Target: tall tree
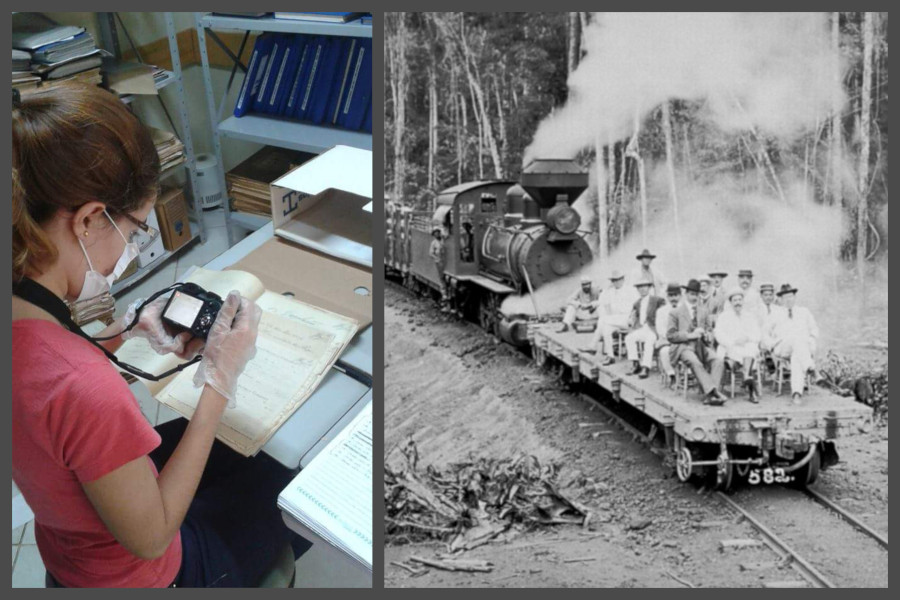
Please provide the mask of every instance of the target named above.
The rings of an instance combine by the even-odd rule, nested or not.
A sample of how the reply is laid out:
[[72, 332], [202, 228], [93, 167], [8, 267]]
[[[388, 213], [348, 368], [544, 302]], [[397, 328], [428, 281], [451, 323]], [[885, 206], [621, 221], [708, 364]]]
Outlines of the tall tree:
[[873, 13], [866, 11], [863, 15], [863, 73], [861, 99], [860, 148], [858, 182], [857, 232], [857, 269], [862, 282], [866, 281], [864, 270], [867, 251], [868, 227], [868, 203], [871, 113], [872, 59], [874, 39], [873, 20]]

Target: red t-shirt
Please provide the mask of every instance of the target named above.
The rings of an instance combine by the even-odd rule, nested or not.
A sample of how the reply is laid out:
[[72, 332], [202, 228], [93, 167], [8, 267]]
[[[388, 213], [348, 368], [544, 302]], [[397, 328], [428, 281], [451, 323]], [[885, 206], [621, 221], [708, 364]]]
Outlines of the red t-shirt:
[[[143, 415], [127, 384], [99, 349], [54, 322], [31, 319], [12, 321], [12, 476], [35, 516], [35, 537], [45, 568], [65, 587], [164, 587], [170, 585], [179, 571], [182, 555], [180, 534], [176, 535], [163, 557], [145, 561], [128, 552], [110, 533], [83, 490], [82, 483], [96, 480], [133, 460], [147, 455], [160, 444], [160, 437]], [[157, 476], [149, 455], [146, 459]]]

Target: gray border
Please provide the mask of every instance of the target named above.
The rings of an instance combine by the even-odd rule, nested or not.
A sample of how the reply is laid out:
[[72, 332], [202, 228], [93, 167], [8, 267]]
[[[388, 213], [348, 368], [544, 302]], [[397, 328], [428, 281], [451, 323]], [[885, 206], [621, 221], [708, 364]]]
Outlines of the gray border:
[[383, 527], [384, 517], [383, 481], [384, 429], [384, 388], [383, 384], [384, 362], [384, 271], [383, 267], [384, 245], [383, 225], [384, 221], [384, 118], [375, 120], [374, 115], [384, 115], [384, 44], [383, 13], [373, 11], [373, 78], [372, 87], [373, 139], [380, 143], [373, 143], [373, 196], [376, 200], [373, 205], [373, 367], [373, 430], [378, 433], [373, 437], [373, 511], [373, 588], [380, 589], [384, 587], [384, 531]]

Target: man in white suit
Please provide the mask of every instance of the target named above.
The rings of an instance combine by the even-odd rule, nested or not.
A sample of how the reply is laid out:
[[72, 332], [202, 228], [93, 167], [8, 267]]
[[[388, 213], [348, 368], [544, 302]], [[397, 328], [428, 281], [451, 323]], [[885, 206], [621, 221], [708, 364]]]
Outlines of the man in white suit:
[[816, 350], [819, 329], [811, 313], [807, 308], [796, 305], [796, 294], [798, 290], [789, 284], [783, 284], [777, 294], [782, 302], [784, 313], [776, 321], [773, 326], [774, 345], [772, 351], [776, 357], [790, 359], [792, 402], [800, 405], [802, 395], [805, 390], [806, 376], [807, 372], [811, 372], [817, 381], [821, 378], [816, 370], [814, 357]]
[[624, 286], [624, 275], [616, 269], [609, 278], [613, 286], [608, 288], [600, 295], [598, 313], [598, 325], [591, 342], [591, 348], [597, 348], [602, 338], [604, 358], [603, 365], [607, 366], [615, 362], [613, 351], [613, 332], [624, 330], [628, 328], [628, 321], [632, 308], [638, 297], [637, 291], [632, 286]]
[[729, 303], [717, 319], [714, 330], [716, 341], [718, 342], [717, 355], [722, 360], [728, 359], [741, 365], [743, 377], [743, 384], [747, 389], [750, 402], [758, 403], [757, 396], [759, 392], [753, 375], [759, 354], [760, 336], [758, 316], [744, 308], [744, 293], [742, 289], [736, 288], [728, 292], [727, 299]]

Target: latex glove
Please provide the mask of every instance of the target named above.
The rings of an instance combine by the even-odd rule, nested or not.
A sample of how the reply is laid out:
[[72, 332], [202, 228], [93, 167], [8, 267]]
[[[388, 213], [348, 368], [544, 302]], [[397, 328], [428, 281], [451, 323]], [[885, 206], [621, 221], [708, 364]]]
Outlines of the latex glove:
[[[121, 334], [123, 341], [135, 337], [147, 339], [152, 349], [159, 354], [173, 353], [183, 358], [189, 358], [195, 354], [197, 349], [194, 343], [189, 351], [188, 344], [193, 336], [188, 332], [183, 332], [176, 335], [171, 335], [162, 322], [162, 314], [168, 299], [163, 297], [155, 300], [143, 308], [137, 324], [131, 329]], [[133, 321], [138, 307], [145, 301], [138, 299], [129, 306], [121, 322], [123, 330]]]
[[207, 337], [206, 349], [193, 379], [194, 386], [198, 387], [207, 384], [228, 399], [228, 407], [233, 409], [236, 405], [237, 380], [247, 364], [256, 354], [256, 341], [262, 310], [252, 301], [242, 297], [238, 291], [230, 291]]

